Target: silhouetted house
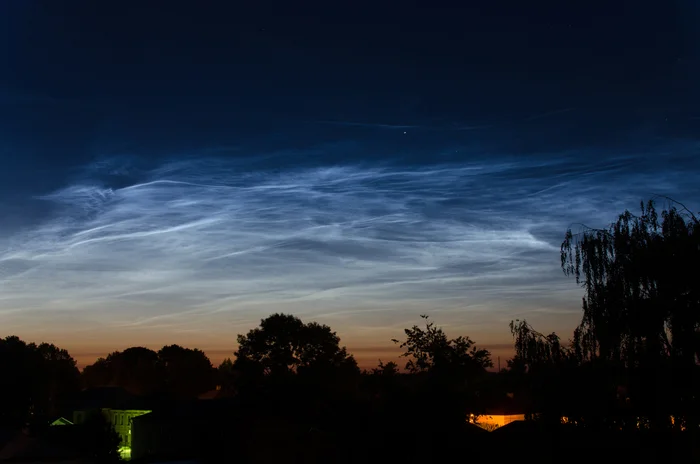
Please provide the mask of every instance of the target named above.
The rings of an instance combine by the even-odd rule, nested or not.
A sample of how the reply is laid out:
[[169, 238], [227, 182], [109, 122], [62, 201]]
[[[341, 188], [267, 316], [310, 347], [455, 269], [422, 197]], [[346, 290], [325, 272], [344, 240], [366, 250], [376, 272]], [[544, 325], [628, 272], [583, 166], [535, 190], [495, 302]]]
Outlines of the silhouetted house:
[[293, 414], [279, 414], [264, 409], [258, 405], [244, 404], [237, 398], [198, 400], [171, 405], [133, 419], [132, 460], [147, 462], [190, 459], [201, 459], [210, 462], [336, 462], [322, 458], [332, 450], [331, 444], [338, 438], [334, 431], [318, 430], [303, 419]]
[[[194, 459], [211, 449], [218, 435], [227, 434], [232, 425], [235, 421], [233, 404], [226, 400], [197, 400], [193, 401], [174, 403], [132, 419], [132, 444], [131, 455], [132, 459]], [[229, 443], [234, 435], [229, 437]]]

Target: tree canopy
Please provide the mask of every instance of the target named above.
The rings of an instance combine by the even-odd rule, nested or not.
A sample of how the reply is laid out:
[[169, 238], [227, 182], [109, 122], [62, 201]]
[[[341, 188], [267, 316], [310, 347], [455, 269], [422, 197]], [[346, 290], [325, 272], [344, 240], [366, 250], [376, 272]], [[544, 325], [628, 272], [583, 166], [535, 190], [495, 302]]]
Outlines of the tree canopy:
[[201, 350], [185, 348], [178, 345], [168, 345], [157, 352], [143, 347], [132, 347], [122, 351], [116, 351], [88, 366], [83, 371], [83, 382], [87, 387], [110, 386], [119, 386], [134, 394], [147, 395], [158, 393], [168, 393], [176, 397], [194, 397], [214, 387], [215, 371], [207, 356]]
[[451, 427], [464, 423], [468, 414], [479, 413], [481, 408], [478, 404], [485, 378], [486, 369], [493, 366], [489, 351], [477, 348], [473, 341], [467, 336], [459, 336], [452, 339], [448, 338], [442, 328], [436, 326], [426, 315], [421, 315], [426, 322], [425, 328], [415, 326], [404, 330], [406, 337], [405, 341], [392, 340], [406, 351], [400, 356], [408, 358], [405, 369], [423, 381], [417, 387], [418, 401], [429, 401], [432, 407], [416, 412], [419, 422], [433, 424], [434, 427]]
[[67, 351], [49, 343], [36, 344], [25, 342], [15, 336], [9, 336], [0, 340], [0, 364], [2, 371], [0, 378], [0, 421], [5, 425], [16, 426], [60, 414], [72, 396], [79, 388], [79, 373], [75, 361]]
[[317, 373], [321, 371], [344, 369], [357, 372], [357, 365], [353, 356], [347, 353], [346, 347], [340, 347], [340, 338], [330, 327], [314, 322], [304, 323], [296, 316], [278, 313], [261, 320], [260, 326], [251, 330], [246, 335], [238, 335], [239, 348], [234, 354], [236, 358], [235, 366], [246, 370], [255, 369], [267, 376], [283, 376], [295, 373], [303, 374]]
[[582, 321], [574, 334], [573, 344], [577, 357], [585, 361], [602, 361], [608, 365], [625, 370], [631, 389], [632, 400], [649, 415], [656, 416], [655, 422], [669, 422], [669, 412], [675, 411], [676, 416], [691, 410], [696, 402], [692, 384], [696, 381], [700, 351], [700, 224], [696, 216], [681, 204], [674, 202], [659, 215], [653, 201], [642, 203], [639, 216], [626, 211], [606, 229], [583, 228], [576, 235], [569, 228], [561, 247], [561, 266], [566, 275], [573, 276], [584, 289]]
[[670, 356], [687, 366], [696, 364], [698, 357], [698, 329], [700, 325], [700, 266], [700, 224], [695, 216], [685, 209], [680, 211], [673, 206], [662, 212], [660, 222], [653, 200], [642, 206], [639, 217], [626, 210], [608, 229], [586, 229], [575, 235], [569, 229], [561, 248], [562, 268], [567, 275], [573, 275], [586, 291], [583, 301], [583, 316], [578, 332], [585, 357], [599, 357], [633, 366], [665, 356]]
[[184, 348], [178, 345], [170, 345], [162, 348], [158, 353], [158, 358], [162, 365], [165, 383], [165, 390], [177, 397], [194, 397], [213, 388], [215, 379], [215, 371], [211, 362], [204, 352], [198, 349]]
[[515, 357], [508, 363], [512, 369], [516, 369], [524, 371], [532, 371], [554, 366], [562, 362], [569, 356], [569, 352], [561, 343], [560, 338], [557, 334], [553, 332], [548, 335], [544, 335], [538, 332], [524, 320], [516, 320], [511, 322], [509, 326], [514, 339]]
[[472, 340], [467, 336], [461, 336], [449, 340], [443, 329], [428, 321], [429, 316], [423, 315], [421, 317], [427, 321], [425, 330], [416, 325], [404, 331], [406, 335], [406, 341], [392, 340], [406, 351], [401, 356], [408, 358], [405, 368], [411, 373], [448, 371], [454, 374], [458, 372], [465, 375], [469, 375], [480, 372], [489, 367], [493, 367], [489, 351], [484, 349], [478, 349]]
[[86, 455], [98, 462], [103, 463], [119, 463], [123, 461], [119, 452], [121, 441], [120, 436], [102, 413], [97, 413], [89, 415], [84, 423], [78, 426], [80, 429], [81, 446]]
[[163, 391], [164, 387], [164, 381], [163, 370], [157, 352], [143, 347], [133, 347], [125, 350], [112, 352], [105, 358], [100, 358], [92, 365], [86, 367], [83, 371], [83, 379], [86, 387], [113, 386], [119, 386], [136, 395], [147, 395]]

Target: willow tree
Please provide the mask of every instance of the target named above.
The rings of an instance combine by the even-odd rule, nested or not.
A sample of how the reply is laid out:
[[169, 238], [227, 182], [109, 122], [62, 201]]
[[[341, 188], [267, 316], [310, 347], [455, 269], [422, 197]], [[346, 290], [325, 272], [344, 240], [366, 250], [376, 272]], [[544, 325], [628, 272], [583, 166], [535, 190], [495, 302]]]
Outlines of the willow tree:
[[606, 229], [593, 229], [584, 226], [576, 235], [569, 228], [561, 247], [561, 265], [565, 274], [571, 276], [585, 289], [582, 320], [575, 334], [574, 341], [583, 359], [601, 361], [627, 369], [646, 369], [650, 372], [660, 369], [671, 369], [678, 379], [674, 383], [689, 386], [698, 362], [700, 351], [698, 341], [700, 325], [700, 224], [694, 214], [681, 204], [674, 202], [658, 216], [653, 200], [641, 205], [641, 212], [638, 216], [626, 211]]
[[545, 367], [559, 364], [569, 357], [569, 351], [562, 346], [559, 336], [553, 332], [549, 335], [545, 335], [538, 332], [524, 320], [513, 320], [509, 326], [514, 339], [515, 356], [511, 362], [511, 368], [520, 369], [524, 371], [530, 371]]
[[[567, 407], [571, 397], [572, 389], [568, 368], [570, 364], [575, 364], [575, 360], [570, 349], [562, 345], [560, 338], [555, 332], [545, 335], [537, 331], [525, 321], [515, 320], [510, 322], [510, 330], [514, 340], [515, 355], [508, 363], [508, 369], [507, 373], [512, 389], [530, 400], [524, 405], [528, 414], [536, 413], [541, 420], [559, 422], [562, 416], [572, 417], [571, 409]], [[579, 396], [576, 402], [580, 402]]]

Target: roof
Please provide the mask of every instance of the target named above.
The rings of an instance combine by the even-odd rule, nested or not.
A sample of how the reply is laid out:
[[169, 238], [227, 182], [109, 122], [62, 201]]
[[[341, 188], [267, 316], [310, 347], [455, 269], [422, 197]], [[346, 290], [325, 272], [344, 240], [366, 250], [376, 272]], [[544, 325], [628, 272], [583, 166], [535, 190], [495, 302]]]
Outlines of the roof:
[[153, 402], [147, 398], [136, 396], [129, 393], [124, 388], [108, 386], [109, 387], [98, 387], [86, 389], [81, 392], [76, 399], [75, 410], [106, 409], [133, 410], [145, 410], [152, 409], [148, 406]]
[[551, 426], [535, 421], [525, 420], [527, 421], [515, 421], [507, 424], [496, 429], [490, 433], [500, 436], [511, 438], [522, 439], [546, 436], [548, 434], [553, 430]]
[[54, 426], [63, 425], [73, 425], [73, 422], [69, 420], [64, 417], [59, 417], [50, 423], [50, 425]]
[[465, 433], [471, 433], [480, 434], [484, 433], [488, 434], [488, 431], [477, 425], [469, 422], [466, 422], [463, 426]]
[[228, 417], [232, 408], [236, 407], [240, 402], [234, 398], [225, 398], [223, 399], [196, 400], [173, 402], [155, 409], [150, 413], [136, 417], [132, 421], [143, 423], [155, 422], [163, 420], [168, 421], [183, 419], [189, 420], [222, 417]]

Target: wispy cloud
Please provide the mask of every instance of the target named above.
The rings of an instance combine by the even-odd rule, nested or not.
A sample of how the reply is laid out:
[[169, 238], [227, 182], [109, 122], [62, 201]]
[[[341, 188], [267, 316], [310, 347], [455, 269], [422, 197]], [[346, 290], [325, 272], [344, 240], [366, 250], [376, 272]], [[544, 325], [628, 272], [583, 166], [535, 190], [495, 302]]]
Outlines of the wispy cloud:
[[428, 310], [443, 311], [445, 324], [455, 323], [459, 314], [488, 312], [487, 323], [502, 326], [507, 319], [527, 311], [542, 319], [579, 306], [580, 291], [558, 269], [558, 248], [565, 229], [574, 221], [602, 225], [653, 192], [698, 199], [698, 192], [681, 167], [653, 163], [653, 158], [640, 156], [610, 157], [603, 161], [580, 153], [554, 158], [528, 158], [500, 157], [459, 164], [416, 167], [333, 166], [283, 171], [242, 172], [239, 165], [220, 160], [177, 161], [140, 173], [139, 181], [114, 189], [97, 182], [101, 170], [114, 171], [119, 162], [90, 166], [82, 180], [41, 198], [54, 207], [55, 215], [40, 226], [9, 238], [0, 258], [0, 319], [28, 320], [33, 312], [81, 315], [54, 323], [125, 329], [193, 330], [214, 325], [227, 318], [239, 324], [253, 323], [273, 311], [287, 310], [327, 320], [342, 320], [347, 331], [371, 326], [396, 327], [415, 322], [415, 315]]
[[320, 124], [331, 125], [345, 127], [358, 127], [374, 129], [397, 130], [406, 131], [404, 130], [414, 129], [428, 131], [470, 131], [492, 127], [489, 125], [476, 125], [454, 124], [440, 126], [420, 124], [397, 124], [379, 123], [367, 122], [345, 121], [320, 120], [313, 122]]

